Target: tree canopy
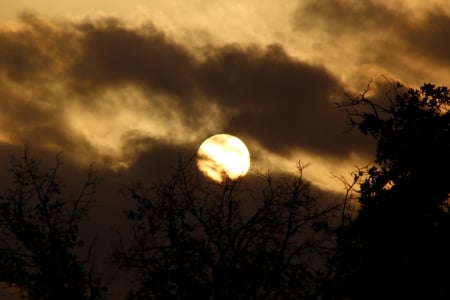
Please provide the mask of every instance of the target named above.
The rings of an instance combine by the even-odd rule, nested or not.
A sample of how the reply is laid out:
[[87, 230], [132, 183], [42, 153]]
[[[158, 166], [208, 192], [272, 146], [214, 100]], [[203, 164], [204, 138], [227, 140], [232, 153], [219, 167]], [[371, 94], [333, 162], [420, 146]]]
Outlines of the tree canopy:
[[0, 281], [20, 288], [26, 294], [28, 299], [44, 299], [49, 300], [72, 299], [76, 300], [89, 299], [103, 299], [106, 294], [106, 288], [102, 281], [90, 270], [86, 269], [89, 260], [90, 248], [84, 260], [78, 256], [77, 250], [83, 247], [85, 243], [79, 236], [79, 225], [93, 201], [92, 195], [99, 180], [95, 178], [92, 167], [78, 196], [68, 199], [63, 197], [63, 185], [58, 173], [61, 163], [58, 158], [54, 167], [46, 170], [40, 163], [26, 152], [21, 158], [12, 157], [10, 163], [10, 173], [12, 177], [12, 185], [0, 194]]
[[337, 250], [333, 268], [335, 274], [329, 298], [336, 299], [379, 299], [390, 295], [403, 298], [416, 297], [450, 297], [450, 291], [446, 287], [450, 279], [450, 226], [449, 205], [450, 181], [450, 93], [447, 88], [425, 83], [420, 89], [405, 89], [398, 83], [393, 90], [394, 96], [387, 95], [388, 105], [382, 105], [366, 98], [366, 92], [349, 101], [340, 103], [339, 107], [347, 112], [351, 124], [376, 140], [377, 146], [374, 164], [358, 171], [355, 178], [359, 183], [358, 199], [359, 211], [356, 217], [340, 227], [337, 232], [338, 237]]
[[180, 165], [171, 179], [146, 187], [140, 184], [126, 187], [125, 196], [136, 200], [136, 208], [124, 212], [131, 225], [129, 240], [121, 244], [116, 253], [116, 262], [136, 275], [137, 290], [130, 294], [130, 299], [315, 299], [319, 280], [322, 276], [319, 260], [324, 260], [331, 250], [330, 235], [324, 230], [326, 222], [336, 211], [337, 206], [321, 204], [301, 175], [302, 167], [298, 175], [276, 180], [271, 176], [263, 176], [262, 189], [246, 187], [245, 180], [231, 181], [221, 184], [202, 181], [187, 170], [186, 166]]

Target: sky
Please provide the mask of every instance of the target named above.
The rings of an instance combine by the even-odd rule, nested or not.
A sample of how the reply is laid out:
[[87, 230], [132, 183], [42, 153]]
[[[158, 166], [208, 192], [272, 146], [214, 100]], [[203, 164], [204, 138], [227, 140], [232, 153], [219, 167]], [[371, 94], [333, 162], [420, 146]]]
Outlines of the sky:
[[[447, 0], [383, 0], [283, 0], [195, 0], [187, 1], [127, 0], [66, 0], [0, 0], [0, 158], [1, 176], [5, 176], [9, 156], [23, 151], [24, 144], [33, 152], [48, 160], [62, 152], [68, 181], [94, 161], [106, 187], [118, 185], [131, 178], [153, 181], [165, 175], [181, 156], [187, 158], [195, 154], [202, 141], [214, 134], [225, 133], [237, 136], [248, 145], [252, 161], [250, 174], [260, 171], [292, 173], [299, 162], [309, 165], [303, 175], [319, 188], [331, 192], [343, 192], [344, 186], [335, 176], [349, 176], [355, 167], [370, 163], [374, 157], [374, 142], [355, 131], [347, 132], [346, 114], [337, 110], [334, 103], [359, 94], [371, 83], [368, 95], [376, 97], [385, 94], [390, 82], [399, 81], [415, 89], [428, 82], [448, 86], [450, 81], [450, 6]], [[106, 224], [119, 222], [121, 203], [108, 188], [104, 188], [100, 208], [109, 212], [100, 219]]]

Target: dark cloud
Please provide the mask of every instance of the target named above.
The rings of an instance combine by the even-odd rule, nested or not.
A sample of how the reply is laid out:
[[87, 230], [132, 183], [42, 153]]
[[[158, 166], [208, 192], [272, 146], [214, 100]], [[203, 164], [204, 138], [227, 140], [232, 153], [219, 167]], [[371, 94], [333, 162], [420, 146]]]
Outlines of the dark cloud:
[[[289, 56], [280, 45], [274, 45], [263, 48], [255, 46], [242, 47], [238, 45], [230, 45], [222, 47], [207, 47], [200, 53], [201, 59], [194, 56], [187, 47], [170, 40], [152, 26], [147, 27], [138, 31], [122, 28], [116, 23], [99, 26], [90, 26], [84, 31], [80, 61], [75, 61], [73, 71], [76, 83], [87, 82], [89, 87], [96, 87], [121, 83], [136, 83], [144, 88], [177, 96], [179, 103], [179, 108], [186, 113], [187, 118], [199, 114], [196, 97], [205, 98], [218, 103], [225, 113], [232, 112], [225, 129], [234, 132], [250, 135], [269, 148], [277, 150], [301, 147], [314, 151], [343, 155], [349, 150], [361, 150], [361, 142], [354, 136], [343, 136], [341, 132], [345, 126], [343, 117], [335, 110], [329, 98], [336, 95], [343, 96], [344, 92], [338, 80], [322, 67], [303, 63]], [[335, 147], [329, 147], [330, 140]], [[194, 108], [198, 109], [192, 114]]]
[[[324, 67], [303, 62], [289, 55], [281, 45], [255, 46], [230, 45], [218, 47], [211, 45], [194, 53], [189, 46], [173, 40], [150, 23], [139, 28], [127, 26], [116, 19], [103, 19], [78, 23], [54, 22], [29, 15], [22, 18], [22, 27], [12, 30], [5, 27], [0, 30], [0, 96], [2, 100], [2, 127], [5, 134], [22, 142], [39, 141], [75, 147], [89, 148], [89, 142], [71, 131], [67, 126], [61, 108], [74, 101], [83, 101], [82, 105], [90, 104], [97, 110], [105, 91], [131, 85], [141, 89], [151, 100], [153, 93], [168, 95], [181, 113], [182, 122], [194, 129], [202, 124], [197, 117], [207, 104], [216, 103], [226, 119], [222, 130], [251, 137], [272, 151], [287, 152], [297, 147], [332, 156], [345, 156], [351, 151], [368, 151], [367, 140], [357, 134], [341, 134], [345, 127], [345, 116], [334, 108], [332, 100], [345, 98], [343, 84]], [[449, 64], [450, 40], [443, 38], [450, 35], [450, 18], [441, 11], [427, 14], [417, 22], [404, 11], [395, 11], [374, 1], [356, 2], [329, 0], [324, 2], [307, 1], [298, 8], [295, 24], [299, 30], [319, 30], [344, 39], [372, 39], [374, 43], [359, 43], [363, 50], [355, 64], [365, 60], [390, 64], [400, 69], [412, 68], [399, 51], [407, 51], [445, 64]]]
[[81, 54], [74, 62], [71, 72], [75, 83], [87, 83], [90, 88], [100, 88], [106, 86], [112, 86], [118, 83], [136, 83], [169, 94], [182, 95], [192, 90], [193, 86], [191, 78], [196, 62], [186, 48], [167, 39], [163, 32], [157, 30], [153, 25], [149, 24], [139, 29], [128, 29], [118, 22], [107, 20], [99, 24], [85, 23], [78, 29], [82, 37], [80, 41]]
[[9, 78], [15, 81], [22, 82], [30, 77], [34, 73], [40, 72], [41, 68], [45, 68], [49, 60], [43, 52], [37, 47], [33, 46], [39, 44], [37, 37], [26, 32], [15, 34], [2, 30], [4, 31], [0, 31], [0, 69], [4, 71]]
[[1, 111], [0, 126], [2, 135], [20, 144], [56, 146], [61, 145], [59, 149], [75, 147], [86, 145], [86, 141], [81, 140], [68, 128], [62, 112], [65, 105], [64, 93], [56, 92], [55, 87], [64, 83], [65, 78], [60, 67], [64, 60], [66, 49], [68, 52], [73, 41], [65, 38], [68, 33], [62, 29], [56, 30], [53, 24], [44, 19], [29, 15], [23, 15], [18, 28], [0, 27], [0, 103]]
[[[356, 134], [341, 134], [345, 127], [345, 116], [336, 110], [331, 100], [344, 97], [344, 89], [341, 82], [323, 67], [300, 61], [287, 53], [281, 45], [254, 46], [229, 45], [220, 47], [208, 46], [195, 52], [188, 46], [175, 41], [150, 24], [137, 28], [131, 28], [114, 19], [101, 19], [94, 21], [78, 23], [59, 23], [27, 15], [20, 30], [3, 30], [0, 37], [5, 58], [0, 61], [1, 73], [6, 74], [0, 82], [5, 115], [9, 116], [1, 126], [18, 131], [11, 134], [26, 141], [30, 136], [70, 148], [89, 148], [89, 143], [85, 137], [76, 136], [67, 125], [60, 109], [74, 102], [100, 110], [104, 100], [100, 95], [108, 91], [131, 85], [143, 91], [150, 101], [155, 93], [166, 95], [175, 103], [173, 107], [181, 112], [182, 122], [194, 129], [202, 125], [199, 117], [207, 104], [216, 104], [225, 118], [222, 130], [251, 137], [272, 151], [286, 153], [296, 148], [330, 156], [346, 157], [349, 153], [371, 149], [364, 138]], [[158, 112], [164, 103], [156, 103], [153, 109]], [[8, 88], [13, 84], [17, 90]], [[25, 101], [26, 91], [30, 96]]]
[[443, 63], [450, 66], [450, 16], [446, 14], [440, 9], [426, 15], [424, 21], [413, 24], [411, 22], [408, 26], [404, 26], [400, 32], [400, 37], [404, 37], [405, 40], [411, 48], [416, 50], [419, 54], [438, 63]]
[[8, 79], [21, 84], [53, 79], [50, 75], [54, 75], [54, 72], [58, 71], [57, 65], [71, 59], [74, 55], [74, 39], [73, 32], [63, 23], [55, 24], [49, 20], [28, 14], [22, 14], [20, 18], [18, 26], [0, 25], [0, 74], [6, 75]]
[[[197, 148], [190, 144], [184, 145], [174, 145], [150, 138], [146, 137], [139, 137], [135, 136], [127, 139], [129, 142], [128, 151], [136, 151], [134, 155], [138, 158], [128, 171], [129, 175], [125, 177], [129, 178], [130, 182], [139, 180], [142, 178], [158, 179], [159, 180], [168, 179], [172, 172], [177, 168], [177, 164], [181, 163], [185, 164], [189, 161], [195, 158]], [[136, 144], [140, 145], [142, 151], [137, 151], [136, 150]]]
[[387, 32], [398, 25], [401, 21], [396, 12], [390, 10], [382, 4], [371, 1], [351, 1], [339, 0], [311, 1], [306, 0], [300, 5], [296, 15], [295, 21], [298, 28], [310, 30], [320, 28], [326, 30], [336, 36], [350, 34], [355, 35], [355, 38], [373, 31]]
[[298, 147], [312, 151], [330, 155], [344, 155], [350, 150], [360, 150], [364, 148], [364, 143], [354, 135], [350, 134], [346, 136], [342, 134], [345, 124], [345, 117], [336, 110], [332, 102], [332, 98], [338, 99], [344, 97], [344, 90], [340, 82], [323, 67], [304, 63], [288, 55], [280, 45], [272, 45], [264, 49], [258, 48], [242, 48], [238, 46], [233, 46], [217, 49], [201, 67], [201, 73], [204, 90], [213, 97], [217, 97], [222, 105], [238, 112], [230, 117], [227, 127], [230, 131], [257, 138], [266, 148], [278, 151], [288, 151], [293, 148]]
[[335, 39], [347, 38], [336, 44], [342, 47], [348, 47], [349, 43], [360, 43], [365, 48], [358, 55], [365, 58], [361, 59], [367, 63], [367, 59], [372, 58], [380, 64], [392, 67], [406, 59], [405, 55], [415, 55], [414, 59], [427, 59], [435, 63], [442, 63], [450, 65], [450, 39], [446, 38], [450, 35], [450, 16], [438, 7], [431, 4], [429, 11], [413, 12], [403, 7], [392, 8], [372, 0], [362, 1], [329, 0], [317, 2], [308, 0], [299, 5], [294, 21], [295, 28], [299, 30], [316, 30], [327, 33]]

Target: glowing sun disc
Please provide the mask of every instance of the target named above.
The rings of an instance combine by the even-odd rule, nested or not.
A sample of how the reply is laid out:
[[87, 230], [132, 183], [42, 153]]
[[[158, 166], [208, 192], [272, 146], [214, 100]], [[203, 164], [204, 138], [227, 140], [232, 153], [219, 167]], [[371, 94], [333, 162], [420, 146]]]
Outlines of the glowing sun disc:
[[200, 146], [197, 153], [197, 167], [206, 176], [217, 182], [222, 182], [228, 178], [234, 180], [246, 175], [250, 166], [250, 154], [245, 144], [237, 137], [227, 134], [217, 134], [206, 139]]

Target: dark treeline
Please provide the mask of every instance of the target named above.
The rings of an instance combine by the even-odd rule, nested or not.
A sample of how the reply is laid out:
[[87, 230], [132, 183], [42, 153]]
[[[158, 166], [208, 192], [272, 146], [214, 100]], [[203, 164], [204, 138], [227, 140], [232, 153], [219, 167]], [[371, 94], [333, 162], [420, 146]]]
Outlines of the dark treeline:
[[355, 179], [358, 183], [358, 199], [359, 211], [356, 217], [348, 220], [337, 229], [337, 248], [331, 267], [334, 275], [328, 286], [328, 299], [377, 299], [386, 298], [405, 299], [416, 298], [425, 299], [450, 299], [450, 291], [447, 287], [450, 279], [450, 217], [449, 213], [450, 173], [450, 93], [448, 88], [425, 84], [420, 90], [406, 89], [397, 83], [390, 94], [386, 95], [389, 104], [382, 106], [365, 98], [365, 93], [355, 99], [340, 104], [340, 108], [347, 112], [351, 124], [377, 141], [377, 146], [374, 165], [358, 170]]
[[[450, 298], [447, 284], [450, 280], [450, 226], [449, 205], [450, 181], [450, 93], [447, 88], [426, 84], [419, 90], [405, 88], [396, 83], [382, 104], [367, 97], [367, 92], [337, 104], [346, 114], [350, 125], [376, 141], [377, 146], [373, 164], [354, 170], [354, 181], [348, 184], [345, 198], [339, 202], [328, 201], [302, 177], [303, 166], [299, 165], [297, 174], [281, 177], [269, 174], [217, 184], [206, 180], [192, 170], [192, 161], [180, 161], [169, 179], [147, 184], [135, 183], [122, 188], [123, 197], [133, 200], [134, 207], [123, 212], [130, 228], [119, 231], [114, 249], [104, 260], [127, 272], [134, 287], [128, 294], [127, 299], [365, 299]], [[67, 197], [59, 174], [60, 160], [50, 170], [25, 151], [23, 156], [11, 159], [9, 172], [14, 182], [0, 193], [0, 282], [19, 289], [27, 299], [106, 299], [110, 297], [107, 284], [92, 266], [93, 244], [80, 239], [80, 226], [95, 200], [95, 189], [99, 182], [93, 167], [88, 170], [84, 184], [77, 197]]]

